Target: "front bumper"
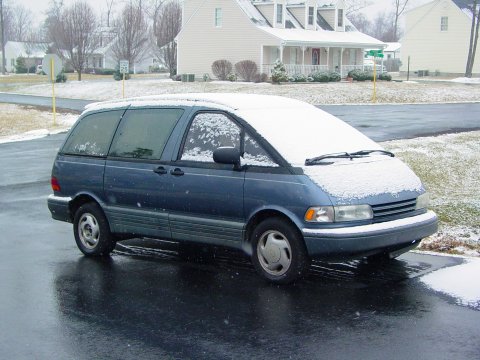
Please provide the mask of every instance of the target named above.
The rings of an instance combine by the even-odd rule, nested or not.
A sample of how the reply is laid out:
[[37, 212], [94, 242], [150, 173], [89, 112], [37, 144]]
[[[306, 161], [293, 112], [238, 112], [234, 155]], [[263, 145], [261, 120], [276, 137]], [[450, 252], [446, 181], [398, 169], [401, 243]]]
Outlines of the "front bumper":
[[70, 213], [70, 208], [69, 206], [72, 199], [71, 197], [61, 197], [53, 195], [49, 195], [48, 200], [47, 198], [48, 207], [51, 213], [53, 219], [68, 222], [72, 222], [72, 217]]
[[411, 217], [380, 223], [358, 226], [327, 229], [313, 229], [305, 228], [301, 230], [303, 234], [308, 252], [311, 257], [318, 257], [322, 258], [363, 256], [377, 253], [392, 249], [409, 248], [423, 238], [433, 234], [438, 230], [438, 218], [434, 212], [429, 211], [423, 214]]

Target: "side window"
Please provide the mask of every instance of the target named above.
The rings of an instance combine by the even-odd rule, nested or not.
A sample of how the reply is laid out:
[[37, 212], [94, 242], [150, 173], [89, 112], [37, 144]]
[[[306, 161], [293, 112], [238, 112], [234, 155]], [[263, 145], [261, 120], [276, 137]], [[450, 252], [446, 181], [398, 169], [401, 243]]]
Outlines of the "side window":
[[127, 158], [152, 159], [159, 160], [161, 156], [166, 143], [175, 125], [182, 115], [184, 111], [183, 109], [136, 109], [128, 110], [121, 123], [113, 141], [109, 156]]
[[230, 119], [226, 115], [218, 113], [201, 113], [196, 115], [191, 124], [188, 132], [180, 159], [185, 160], [204, 162], [213, 162], [213, 153], [217, 148], [227, 146], [240, 148], [240, 128]]
[[273, 161], [266, 151], [252, 138], [246, 133], [245, 140], [245, 146], [243, 158], [242, 165], [248, 165], [270, 167], [278, 167], [279, 165]]
[[81, 120], [73, 130], [66, 142], [62, 150], [63, 153], [77, 155], [102, 156], [106, 156], [113, 136], [121, 116], [124, 110], [115, 110], [87, 115]]

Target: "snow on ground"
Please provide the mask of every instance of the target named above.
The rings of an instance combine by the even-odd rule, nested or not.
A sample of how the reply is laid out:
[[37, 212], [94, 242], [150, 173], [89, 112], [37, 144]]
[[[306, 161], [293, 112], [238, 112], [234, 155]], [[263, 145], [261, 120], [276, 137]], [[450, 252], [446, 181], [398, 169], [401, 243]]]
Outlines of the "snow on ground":
[[445, 268], [426, 275], [421, 278], [421, 281], [429, 287], [435, 290], [450, 296], [456, 299], [457, 304], [480, 309], [480, 283], [478, 278], [480, 273], [480, 259], [469, 259], [463, 264], [456, 266]]
[[460, 78], [456, 78], [451, 80], [451, 81], [456, 83], [471, 84], [480, 84], [480, 78], [470, 78], [462, 77]]
[[28, 140], [43, 137], [48, 135], [67, 131], [71, 127], [78, 117], [76, 114], [62, 113], [56, 113], [56, 123], [53, 122], [53, 113], [42, 111], [30, 106], [23, 106], [8, 104], [0, 104], [0, 111], [2, 115], [0, 118], [0, 143]]
[[[373, 82], [364, 82], [316, 83], [302, 84], [286, 83], [279, 85], [275, 85], [268, 83], [223, 82], [221, 81], [184, 83], [165, 79], [132, 79], [125, 82], [125, 97], [166, 94], [200, 92], [227, 92], [260, 94], [285, 96], [315, 104], [363, 104], [372, 102], [373, 88]], [[480, 87], [465, 86], [465, 84], [448, 81], [410, 82], [382, 82], [377, 82], [377, 103], [431, 103], [454, 102], [477, 102], [480, 98]], [[55, 86], [57, 97], [76, 98], [95, 100], [112, 100], [122, 98], [122, 82], [104, 79], [98, 80], [69, 81]], [[50, 96], [51, 90], [51, 85], [46, 83], [33, 85], [16, 87], [16, 92], [35, 95]]]

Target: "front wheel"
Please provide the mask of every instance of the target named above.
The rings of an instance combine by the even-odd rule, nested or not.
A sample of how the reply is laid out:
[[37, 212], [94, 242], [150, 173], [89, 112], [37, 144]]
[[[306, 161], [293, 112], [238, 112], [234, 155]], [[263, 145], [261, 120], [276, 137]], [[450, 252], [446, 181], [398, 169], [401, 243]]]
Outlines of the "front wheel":
[[101, 208], [95, 203], [86, 203], [78, 208], [75, 214], [73, 227], [76, 244], [82, 253], [89, 256], [105, 256], [111, 253], [115, 247], [116, 242], [110, 231], [108, 222]]
[[296, 280], [305, 274], [308, 268], [310, 261], [301, 235], [297, 229], [287, 221], [280, 218], [270, 218], [260, 223], [254, 230], [252, 236], [252, 244], [253, 248], [252, 261], [258, 273], [268, 280], [275, 283], [282, 284], [287, 284]]

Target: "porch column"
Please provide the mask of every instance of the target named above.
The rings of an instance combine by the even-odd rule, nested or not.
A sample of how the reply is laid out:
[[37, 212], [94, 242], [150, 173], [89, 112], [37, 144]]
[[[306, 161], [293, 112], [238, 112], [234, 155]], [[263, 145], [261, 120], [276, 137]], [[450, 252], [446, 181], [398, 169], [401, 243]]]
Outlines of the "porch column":
[[303, 75], [306, 75], [305, 68], [305, 56], [306, 46], [304, 45], [303, 44], [301, 48], [302, 50], [302, 71]]
[[327, 58], [327, 64], [326, 62], [327, 70], [329, 70], [330, 69], [329, 64], [330, 66], [329, 60], [329, 56], [330, 48], [328, 47], [326, 48]]
[[279, 58], [280, 60], [283, 64], [283, 56], [284, 44], [283, 44], [279, 46], [279, 53], [280, 51]]
[[343, 79], [343, 58], [344, 48], [341, 48], [340, 57], [340, 74]]
[[260, 73], [261, 75], [264, 71], [263, 72], [264, 64], [264, 47], [262, 44], [260, 47]]

